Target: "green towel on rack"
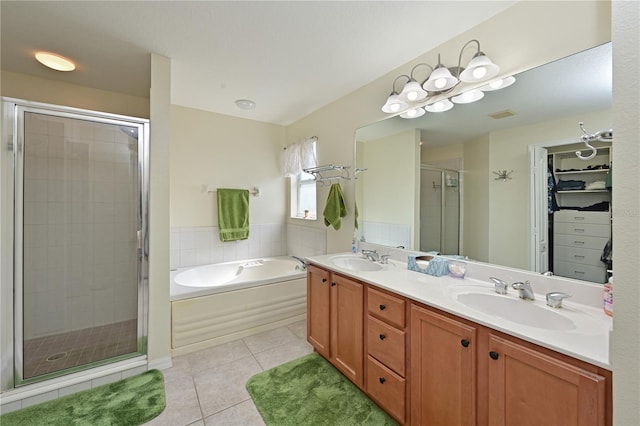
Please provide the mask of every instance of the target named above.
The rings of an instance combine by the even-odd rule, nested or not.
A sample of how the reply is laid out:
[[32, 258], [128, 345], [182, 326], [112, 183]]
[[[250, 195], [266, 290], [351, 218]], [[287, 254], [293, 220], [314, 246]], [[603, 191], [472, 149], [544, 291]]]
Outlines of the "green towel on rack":
[[325, 208], [323, 212], [325, 226], [333, 226], [335, 230], [339, 230], [341, 226], [341, 218], [347, 215], [347, 211], [345, 205], [341, 187], [339, 183], [335, 183], [331, 185]]
[[218, 188], [217, 193], [218, 217], [219, 235], [220, 241], [231, 241], [247, 239], [249, 235], [249, 190]]

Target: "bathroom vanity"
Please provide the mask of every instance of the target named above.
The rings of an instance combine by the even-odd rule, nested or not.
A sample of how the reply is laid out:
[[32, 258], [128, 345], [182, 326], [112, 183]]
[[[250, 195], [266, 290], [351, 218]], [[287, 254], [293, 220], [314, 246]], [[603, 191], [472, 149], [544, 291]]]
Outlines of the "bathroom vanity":
[[[611, 321], [598, 305], [602, 299], [601, 288], [562, 278], [546, 277], [524, 271], [469, 262], [466, 278], [438, 277], [407, 270], [406, 263], [392, 260], [385, 264], [364, 259], [355, 254], [308, 257], [307, 292], [307, 322], [308, 340], [316, 350], [401, 424], [491, 425], [496, 424], [549, 424], [610, 425], [612, 421], [612, 376], [608, 358], [608, 345]], [[490, 275], [510, 282], [530, 280], [536, 297], [531, 301], [522, 300], [510, 285], [507, 295], [496, 294]], [[552, 291], [569, 292], [574, 296], [559, 309], [546, 306], [544, 294]]]

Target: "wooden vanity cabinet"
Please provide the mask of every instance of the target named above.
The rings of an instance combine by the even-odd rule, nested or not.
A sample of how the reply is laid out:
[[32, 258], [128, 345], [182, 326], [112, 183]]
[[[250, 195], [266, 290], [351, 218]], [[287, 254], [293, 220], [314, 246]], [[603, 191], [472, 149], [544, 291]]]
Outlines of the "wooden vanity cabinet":
[[611, 424], [611, 372], [602, 371], [591, 365], [567, 358], [553, 354], [506, 336], [501, 336], [488, 331], [488, 351], [481, 355], [487, 358], [487, 409], [488, 425], [541, 425], [545, 424], [564, 425], [604, 425]]
[[311, 265], [307, 266], [307, 339], [317, 352], [326, 358], [358, 387], [363, 388], [363, 284], [359, 282]]
[[367, 304], [366, 321], [366, 375], [365, 390], [372, 399], [401, 424], [405, 423], [408, 417], [407, 408], [407, 330], [406, 311], [408, 303], [404, 298], [381, 290], [371, 286], [367, 286], [366, 295]]
[[410, 358], [412, 375], [411, 380], [411, 425], [476, 425], [476, 378], [477, 336], [476, 327], [413, 303], [411, 309], [411, 345]]

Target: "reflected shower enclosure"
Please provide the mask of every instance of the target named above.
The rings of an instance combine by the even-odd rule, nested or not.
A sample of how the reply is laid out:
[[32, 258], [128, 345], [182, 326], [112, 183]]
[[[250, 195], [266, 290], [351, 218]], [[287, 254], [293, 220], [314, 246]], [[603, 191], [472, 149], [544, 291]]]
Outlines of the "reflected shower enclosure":
[[146, 120], [27, 103], [11, 105], [5, 100], [2, 108], [13, 109], [15, 134], [13, 147], [15, 200], [13, 220], [14, 234], [14, 355], [15, 387], [135, 356], [146, 354], [146, 251], [145, 247], [147, 195], [146, 138], [148, 127]]
[[421, 169], [420, 196], [420, 251], [434, 251], [446, 255], [459, 254], [460, 201], [460, 183], [459, 172], [451, 170], [445, 170], [422, 165]]

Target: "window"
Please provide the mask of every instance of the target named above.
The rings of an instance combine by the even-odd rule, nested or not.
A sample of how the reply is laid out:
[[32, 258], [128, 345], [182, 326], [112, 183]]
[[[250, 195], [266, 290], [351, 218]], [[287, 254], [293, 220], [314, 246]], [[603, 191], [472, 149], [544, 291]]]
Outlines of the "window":
[[291, 176], [291, 217], [314, 220], [316, 219], [316, 184], [313, 174], [302, 172], [294, 176]]

